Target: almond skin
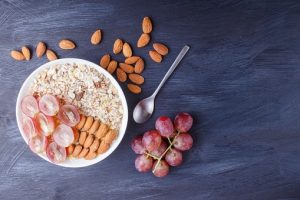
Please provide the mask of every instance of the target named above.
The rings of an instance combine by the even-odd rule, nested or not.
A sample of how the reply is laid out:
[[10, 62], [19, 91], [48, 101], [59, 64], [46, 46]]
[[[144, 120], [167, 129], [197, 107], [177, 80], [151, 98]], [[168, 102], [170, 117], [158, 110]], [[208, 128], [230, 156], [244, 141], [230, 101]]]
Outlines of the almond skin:
[[15, 59], [16, 60], [20, 61], [25, 59], [24, 55], [20, 52], [15, 50], [11, 51], [11, 57]]
[[46, 50], [46, 44], [43, 42], [39, 42], [36, 48], [36, 54], [38, 58], [40, 58], [45, 54]]
[[130, 91], [135, 94], [137, 94], [141, 93], [141, 88], [138, 86], [134, 84], [128, 84], [127, 86], [129, 90]]
[[132, 56], [130, 57], [125, 59], [125, 63], [128, 64], [133, 64], [137, 62], [140, 58], [139, 56]]
[[132, 50], [129, 44], [125, 42], [123, 46], [123, 53], [124, 57], [126, 57], [127, 58], [132, 56]]
[[117, 62], [113, 60], [111, 62], [110, 60], [109, 66], [108, 64], [107, 71], [111, 74], [113, 74], [115, 71], [117, 67]]
[[22, 52], [24, 56], [27, 61], [30, 60], [31, 56], [31, 53], [28, 47], [24, 46], [22, 48]]
[[68, 50], [74, 49], [76, 46], [74, 42], [68, 39], [64, 39], [59, 42], [59, 46], [61, 49]]
[[134, 68], [134, 72], [139, 74], [143, 72], [144, 68], [144, 63], [143, 59], [140, 58], [136, 63]]
[[91, 39], [91, 43], [94, 45], [96, 45], [100, 43], [102, 38], [101, 30], [99, 29], [97, 30], [92, 34]]
[[113, 53], [116, 54], [120, 53], [122, 51], [123, 45], [123, 41], [121, 39], [117, 39], [114, 43], [113, 48]]
[[162, 60], [162, 56], [160, 54], [153, 50], [149, 51], [149, 54], [152, 60], [158, 63], [160, 63]]
[[47, 57], [49, 61], [52, 61], [58, 59], [58, 58], [54, 51], [53, 51], [49, 49], [47, 49], [46, 54]]
[[144, 83], [144, 77], [138, 74], [129, 74], [129, 79], [134, 83], [139, 85]]
[[150, 33], [152, 30], [152, 23], [150, 18], [148, 17], [144, 17], [142, 24], [142, 28], [144, 33]]
[[168, 54], [168, 47], [166, 45], [159, 43], [154, 43], [153, 46], [154, 49], [160, 54], [164, 56]]
[[127, 75], [121, 68], [117, 68], [117, 72], [116, 70], [118, 80], [121, 82], [125, 82], [127, 79]]
[[124, 63], [119, 63], [120, 68], [125, 72], [128, 73], [133, 73], [134, 71], [134, 67], [128, 64]]
[[137, 47], [140, 48], [146, 46], [150, 41], [150, 35], [146, 33], [142, 33], [142, 34], [138, 40], [137, 43]]
[[104, 68], [105, 70], [107, 68], [110, 62], [110, 55], [109, 54], [105, 54], [100, 60], [100, 66]]

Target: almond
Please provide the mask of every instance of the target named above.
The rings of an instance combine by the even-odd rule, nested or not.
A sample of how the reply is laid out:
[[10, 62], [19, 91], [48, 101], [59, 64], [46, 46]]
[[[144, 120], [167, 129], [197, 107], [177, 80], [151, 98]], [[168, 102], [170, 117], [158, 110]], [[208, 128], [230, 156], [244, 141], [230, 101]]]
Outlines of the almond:
[[142, 47], [146, 46], [150, 41], [150, 35], [146, 33], [142, 33], [142, 34], [138, 40], [137, 43], [137, 47], [141, 48]]
[[58, 59], [58, 58], [54, 51], [53, 51], [49, 49], [47, 49], [46, 54], [47, 57], [49, 61], [52, 61]]
[[36, 48], [36, 54], [38, 58], [41, 58], [44, 54], [46, 51], [46, 44], [43, 42], [39, 42]]
[[140, 58], [136, 63], [134, 69], [135, 73], [138, 73], [139, 74], [143, 72], [144, 68], [144, 63], [143, 59]]
[[133, 83], [138, 84], [139, 84], [139, 85], [144, 83], [144, 77], [138, 74], [129, 74], [129, 78]]
[[108, 64], [107, 71], [111, 74], [113, 74], [115, 71], [117, 67], [117, 62], [113, 60], [111, 62], [110, 60], [109, 66]]
[[110, 55], [109, 54], [105, 54], [101, 59], [100, 62], [100, 66], [104, 68], [105, 70], [107, 68], [110, 62]]
[[95, 158], [96, 158], [97, 154], [96, 152], [91, 151], [87, 152], [89, 153], [83, 158], [87, 160], [91, 160]]
[[103, 141], [102, 140], [97, 151], [97, 154], [101, 154], [105, 152], [109, 149], [110, 145], [106, 143]]
[[99, 28], [98, 30], [97, 30], [92, 34], [91, 39], [91, 43], [94, 45], [96, 45], [100, 43], [102, 38], [101, 31]]
[[31, 56], [31, 53], [28, 47], [24, 46], [22, 48], [22, 52], [24, 56], [27, 61], [30, 60]]
[[133, 64], [137, 62], [140, 58], [139, 56], [132, 56], [130, 57], [125, 59], [125, 63], [128, 64]]
[[74, 42], [68, 39], [64, 39], [59, 42], [59, 47], [62, 49], [67, 50], [74, 49], [76, 46]]
[[154, 43], [153, 46], [154, 49], [160, 54], [164, 56], [168, 54], [168, 47], [166, 45], [159, 43]]
[[149, 51], [149, 54], [152, 60], [158, 63], [160, 63], [162, 60], [162, 56], [160, 54], [153, 50]]
[[11, 57], [15, 59], [16, 60], [20, 61], [25, 59], [24, 55], [20, 52], [15, 50], [11, 51]]
[[122, 51], [123, 45], [123, 41], [121, 39], [117, 39], [114, 43], [113, 48], [113, 53], [116, 54], [120, 53]]
[[125, 82], [127, 79], [127, 75], [121, 68], [117, 68], [117, 72], [116, 70], [118, 80], [121, 82]]
[[127, 86], [130, 91], [135, 94], [137, 94], [141, 93], [141, 88], [138, 86], [134, 84], [128, 84]]
[[125, 42], [123, 46], [123, 55], [127, 58], [132, 56], [132, 50], [129, 44]]
[[152, 23], [150, 18], [148, 17], [144, 17], [142, 24], [142, 28], [144, 33], [150, 33], [152, 30]]
[[131, 65], [124, 63], [119, 63], [120, 68], [125, 72], [128, 73], [133, 73], [134, 71], [134, 67]]

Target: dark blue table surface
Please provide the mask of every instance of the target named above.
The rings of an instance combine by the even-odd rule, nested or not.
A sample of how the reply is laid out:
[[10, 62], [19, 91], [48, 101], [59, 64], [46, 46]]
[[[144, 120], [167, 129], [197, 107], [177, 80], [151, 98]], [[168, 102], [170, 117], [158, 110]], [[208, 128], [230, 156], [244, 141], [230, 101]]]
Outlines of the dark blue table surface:
[[[247, 1], [231, 0], [195, 1], [173, 1], [169, 0], [153, 1], [45, 1], [1, 0], [0, 5], [0, 182], [0, 200], [13, 199], [70, 199], [74, 200], [87, 199], [228, 199], [300, 199], [300, 17], [300, 2], [296, 0], [292, 1], [267, 0]], [[49, 163], [36, 156], [28, 149], [20, 135], [16, 124], [15, 113], [16, 98], [22, 83], [29, 74], [40, 65], [47, 62], [46, 58], [39, 59], [35, 57], [29, 62], [17, 62], [11, 59], [9, 55], [11, 50], [26, 45], [35, 46], [38, 41], [43, 40], [62, 57], [78, 57], [98, 63], [100, 57], [107, 52], [112, 54], [112, 45], [115, 39], [119, 37], [129, 42], [134, 46], [141, 31], [141, 21], [144, 16], [149, 16], [153, 19], [154, 29], [151, 40], [163, 42], [169, 46], [170, 52], [161, 64], [153, 63], [147, 54], [151, 46], [141, 49], [134, 47], [135, 53], [144, 57], [147, 64], [144, 74], [146, 81], [141, 95], [133, 95], [127, 91], [126, 85], [122, 84], [128, 103], [130, 113], [137, 102], [152, 93], [184, 44], [190, 44], [191, 49], [171, 78], [162, 89], [157, 98], [155, 115], [144, 125], [136, 125], [130, 115], [128, 127], [123, 141], [113, 154], [102, 162], [87, 168], [75, 169], [62, 168]], [[195, 141], [193, 149], [184, 154], [184, 162], [180, 167], [172, 168], [169, 176], [163, 179], [155, 178], [151, 173], [141, 174], [134, 169], [135, 154], [130, 150], [130, 141], [134, 136], [154, 127], [155, 119], [161, 115], [168, 115], [172, 117], [179, 111], [191, 112], [195, 119], [195, 124], [191, 132]], [[76, 50], [65, 52], [59, 49], [57, 43], [61, 38], [69, 38], [75, 40], [78, 46]], [[103, 42], [98, 46], [92, 46], [89, 41], [91, 33], [98, 28], [103, 29]], [[123, 56], [116, 56], [116, 60], [121, 60]]]

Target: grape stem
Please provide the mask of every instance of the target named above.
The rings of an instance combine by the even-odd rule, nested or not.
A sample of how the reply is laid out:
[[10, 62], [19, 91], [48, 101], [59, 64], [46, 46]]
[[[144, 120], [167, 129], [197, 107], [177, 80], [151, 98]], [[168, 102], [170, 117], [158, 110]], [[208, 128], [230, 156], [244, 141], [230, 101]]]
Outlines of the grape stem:
[[147, 152], [144, 152], [146, 155], [152, 157], [153, 159], [157, 159], [158, 161], [159, 158]]

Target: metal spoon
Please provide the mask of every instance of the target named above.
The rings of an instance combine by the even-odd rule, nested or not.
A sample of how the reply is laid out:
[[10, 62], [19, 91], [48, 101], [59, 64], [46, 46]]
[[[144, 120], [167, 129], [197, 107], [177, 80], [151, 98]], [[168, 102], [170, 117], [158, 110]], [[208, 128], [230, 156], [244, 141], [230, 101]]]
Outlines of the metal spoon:
[[164, 77], [155, 91], [151, 96], [140, 101], [136, 106], [133, 112], [133, 117], [136, 123], [143, 123], [147, 121], [151, 116], [153, 112], [154, 108], [154, 104], [155, 98], [157, 94], [163, 85], [173, 72], [185, 55], [189, 49], [190, 47], [186, 45], [185, 45], [181, 51]]

